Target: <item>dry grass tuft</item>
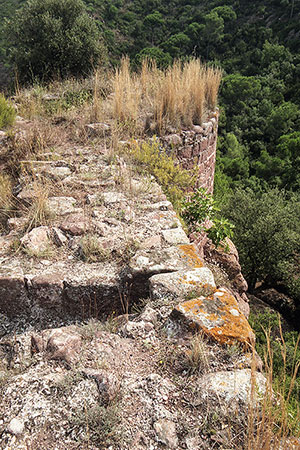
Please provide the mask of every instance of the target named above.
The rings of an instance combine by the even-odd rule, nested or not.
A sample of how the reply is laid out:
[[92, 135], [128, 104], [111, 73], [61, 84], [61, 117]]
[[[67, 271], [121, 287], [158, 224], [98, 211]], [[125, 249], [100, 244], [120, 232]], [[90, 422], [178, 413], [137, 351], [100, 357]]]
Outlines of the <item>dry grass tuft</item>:
[[191, 342], [190, 347], [186, 354], [186, 364], [189, 371], [193, 373], [196, 372], [200, 373], [201, 372], [205, 372], [209, 370], [210, 364], [210, 353], [209, 348], [205, 341], [203, 334], [198, 334], [193, 337]]
[[5, 174], [0, 174], [0, 229], [4, 226], [11, 210], [13, 206], [12, 184], [11, 180], [9, 176]]
[[130, 63], [128, 58], [124, 58], [119, 69], [115, 73], [113, 85], [114, 96], [113, 107], [113, 116], [120, 121], [130, 121], [134, 123], [143, 116], [150, 117], [154, 120], [157, 132], [162, 132], [167, 123], [177, 127], [184, 126], [190, 126], [194, 124], [201, 124], [206, 111], [216, 108], [218, 91], [221, 80], [222, 74], [221, 69], [203, 66], [199, 59], [192, 59], [184, 64], [177, 60], [165, 71], [159, 70], [153, 61], [144, 60], [141, 71], [137, 74], [130, 71]]
[[295, 344], [295, 348], [293, 357], [293, 368], [292, 373], [288, 373], [287, 364], [287, 358], [292, 356], [287, 354], [287, 348], [284, 339], [280, 323], [281, 353], [283, 361], [283, 365], [280, 379], [274, 377], [273, 370], [274, 360], [270, 334], [270, 330], [266, 332], [267, 346], [265, 356], [266, 391], [258, 406], [255, 399], [256, 395], [255, 382], [255, 373], [252, 369], [252, 378], [251, 407], [249, 411], [248, 429], [246, 446], [247, 450], [274, 450], [278, 448], [287, 449], [291, 449], [298, 448], [299, 443], [293, 448], [292, 441], [296, 442], [300, 437], [300, 409], [299, 404], [293, 398], [293, 392], [296, 387], [296, 380], [300, 365], [300, 361], [296, 361], [296, 354], [300, 339], [300, 333]]
[[47, 203], [49, 195], [48, 187], [42, 185], [38, 183], [34, 183], [33, 188], [35, 192], [34, 200], [32, 205], [28, 210], [28, 221], [25, 227], [27, 232], [37, 227], [41, 226], [48, 225], [51, 218], [51, 215], [48, 209]]

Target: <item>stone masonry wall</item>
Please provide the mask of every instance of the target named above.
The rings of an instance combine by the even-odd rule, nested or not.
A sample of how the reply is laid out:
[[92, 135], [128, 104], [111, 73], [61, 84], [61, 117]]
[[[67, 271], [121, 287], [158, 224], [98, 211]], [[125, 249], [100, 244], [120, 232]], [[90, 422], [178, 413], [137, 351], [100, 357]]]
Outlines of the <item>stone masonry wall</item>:
[[198, 173], [197, 182], [195, 187], [205, 187], [209, 193], [213, 192], [216, 155], [216, 150], [218, 126], [218, 110], [217, 112], [212, 113], [205, 123], [200, 126], [196, 125], [192, 127], [192, 129], [182, 131], [178, 133], [172, 133], [165, 136], [162, 140], [164, 145], [172, 149], [181, 166], [185, 169], [192, 169], [196, 164], [198, 168]]

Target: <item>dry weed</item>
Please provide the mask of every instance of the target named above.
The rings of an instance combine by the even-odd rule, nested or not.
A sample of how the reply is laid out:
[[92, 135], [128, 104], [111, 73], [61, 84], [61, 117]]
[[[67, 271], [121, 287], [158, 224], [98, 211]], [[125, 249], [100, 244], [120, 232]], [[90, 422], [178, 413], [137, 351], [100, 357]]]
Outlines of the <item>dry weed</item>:
[[204, 66], [198, 59], [192, 59], [184, 64], [176, 60], [171, 67], [164, 71], [158, 69], [154, 62], [145, 59], [142, 65], [141, 72], [137, 74], [130, 71], [130, 63], [128, 58], [123, 58], [120, 68], [116, 70], [113, 87], [114, 94], [113, 109], [113, 116], [119, 121], [123, 122], [130, 121], [135, 124], [141, 118], [153, 117], [155, 125], [151, 127], [161, 133], [167, 124], [171, 124], [177, 127], [195, 124], [201, 124], [206, 110], [216, 109], [218, 89], [221, 81], [222, 73], [220, 69]]

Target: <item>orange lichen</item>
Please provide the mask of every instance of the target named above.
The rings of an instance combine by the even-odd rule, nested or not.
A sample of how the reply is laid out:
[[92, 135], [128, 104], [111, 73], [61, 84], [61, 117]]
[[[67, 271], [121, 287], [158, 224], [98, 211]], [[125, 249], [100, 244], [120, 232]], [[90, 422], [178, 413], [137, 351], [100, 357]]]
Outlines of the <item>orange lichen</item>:
[[216, 290], [216, 293], [205, 298], [203, 297], [193, 299], [178, 305], [177, 310], [183, 313], [187, 317], [194, 328], [195, 325], [217, 341], [222, 344], [232, 344], [239, 342], [243, 344], [247, 348], [251, 347], [254, 342], [254, 334], [248, 322], [243, 314], [239, 310], [236, 299], [228, 293], [223, 291], [218, 295]]
[[183, 252], [183, 257], [191, 267], [192, 268], [200, 268], [204, 266], [203, 262], [197, 254], [194, 245], [190, 244], [187, 244], [183, 245], [179, 245], [179, 249]]

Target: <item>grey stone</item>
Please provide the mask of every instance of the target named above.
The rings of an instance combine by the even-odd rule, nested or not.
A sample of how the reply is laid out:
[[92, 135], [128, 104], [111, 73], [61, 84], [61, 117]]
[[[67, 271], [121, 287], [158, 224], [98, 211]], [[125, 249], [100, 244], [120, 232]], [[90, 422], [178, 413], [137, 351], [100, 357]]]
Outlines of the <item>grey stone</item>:
[[196, 268], [191, 270], [186, 270], [169, 273], [165, 273], [154, 275], [149, 279], [150, 285], [150, 290], [152, 298], [161, 298], [165, 297], [172, 298], [183, 298], [205, 285], [209, 285], [215, 287], [214, 277], [210, 269], [204, 267], [200, 268]]
[[105, 192], [103, 195], [103, 200], [105, 205], [109, 205], [126, 201], [126, 198], [123, 193], [113, 192]]
[[168, 244], [176, 245], [181, 244], [189, 244], [189, 240], [182, 228], [173, 228], [175, 229], [163, 230], [162, 233], [163, 237]]
[[50, 213], [58, 215], [64, 215], [77, 212], [82, 211], [82, 209], [80, 209], [75, 206], [76, 204], [76, 199], [72, 197], [49, 197], [47, 200], [47, 209], [48, 209]]
[[176, 426], [174, 422], [170, 420], [166, 419], [161, 419], [157, 421], [156, 421], [153, 426], [157, 436], [158, 441], [161, 442], [167, 446], [167, 448], [172, 449], [177, 449], [178, 447], [178, 440], [176, 432]]
[[[199, 380], [198, 388], [199, 398], [206, 401], [212, 398], [216, 398], [223, 402], [231, 411], [234, 405], [236, 407], [242, 404], [246, 407], [250, 405], [255, 406], [264, 394], [266, 389], [266, 378], [261, 373], [257, 372], [252, 373], [250, 369], [238, 369], [240, 370], [218, 372], [205, 375]], [[253, 392], [252, 399], [251, 396], [251, 392]]]

